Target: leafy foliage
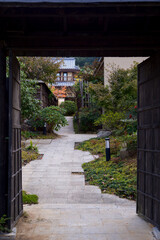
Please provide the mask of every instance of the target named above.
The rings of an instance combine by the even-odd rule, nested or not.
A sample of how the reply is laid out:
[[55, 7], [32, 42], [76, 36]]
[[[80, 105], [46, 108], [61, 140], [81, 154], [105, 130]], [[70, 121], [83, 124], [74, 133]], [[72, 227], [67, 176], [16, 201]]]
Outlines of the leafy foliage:
[[130, 199], [136, 199], [136, 161], [129, 163], [128, 164], [122, 161], [117, 163], [111, 162], [113, 161], [106, 162], [105, 158], [104, 157], [89, 163], [82, 164], [85, 172], [86, 177], [86, 181], [93, 185], [98, 185], [102, 191], [103, 192], [116, 194], [116, 195]]
[[67, 121], [63, 114], [65, 114], [65, 111], [59, 107], [53, 106], [49, 106], [51, 107], [47, 107], [40, 110], [36, 113], [34, 115], [30, 120], [29, 122], [33, 128], [37, 129], [40, 128], [42, 129], [45, 123], [47, 124], [47, 128], [48, 132], [52, 132], [54, 130], [58, 130], [62, 127], [66, 125], [67, 125]]
[[90, 83], [89, 92], [91, 94], [93, 103], [94, 103], [98, 106], [103, 108], [104, 113], [94, 124], [102, 124], [104, 128], [112, 130], [117, 134], [123, 134], [126, 132], [131, 134], [137, 130], [137, 114], [136, 110], [137, 96], [137, 64], [135, 63], [132, 67], [126, 70], [120, 68], [116, 68], [113, 66], [110, 72], [109, 81], [109, 87], [104, 87], [102, 83]]
[[37, 99], [36, 98], [37, 91], [39, 87], [38, 86], [36, 81], [32, 80], [28, 81], [24, 80], [21, 80], [21, 113], [22, 119], [29, 119], [33, 114], [35, 112], [39, 111], [40, 107], [40, 101]]
[[57, 134], [53, 133], [45, 135], [42, 134], [42, 132], [37, 132], [25, 131], [21, 131], [21, 134], [24, 139], [55, 139], [57, 136]]
[[111, 160], [107, 162], [105, 156], [105, 139], [92, 139], [84, 142], [79, 145], [78, 149], [85, 151], [89, 151], [93, 154], [97, 154], [101, 157], [98, 159], [88, 163], [83, 163], [83, 168], [85, 172], [86, 181], [90, 184], [99, 186], [103, 193], [110, 193], [115, 194], [121, 197], [131, 199], [136, 199], [136, 158], [129, 158], [122, 161], [118, 156], [118, 153], [121, 147], [121, 143], [119, 139], [113, 138], [111, 140]]
[[115, 112], [115, 113], [111, 111], [109, 111], [105, 114], [103, 114], [97, 119], [99, 120], [95, 121], [95, 125], [98, 125], [103, 124], [104, 128], [108, 129], [109, 130], [116, 129], [114, 128], [119, 129], [124, 128], [125, 123], [121, 121], [124, 117], [126, 115], [122, 112]]
[[20, 57], [19, 60], [22, 63], [21, 66], [22, 71], [26, 74], [26, 78], [29, 79], [37, 80], [41, 80], [45, 82], [52, 83], [54, 82], [57, 76], [57, 73], [59, 69], [61, 62], [59, 59], [55, 59], [48, 57]]
[[60, 87], [56, 87], [52, 86], [51, 90], [56, 97], [59, 98], [65, 98], [67, 95], [67, 87], [66, 86]]
[[84, 67], [86, 65], [92, 65], [93, 63], [97, 58], [95, 57], [76, 57], [76, 65], [78, 65], [80, 67]]
[[81, 80], [82, 79], [87, 82], [97, 83], [99, 82], [103, 82], [103, 71], [101, 72], [97, 72], [99, 73], [95, 74], [95, 69], [97, 65], [97, 61], [95, 60], [92, 65], [86, 65], [80, 69], [80, 73], [79, 71], [78, 76]]
[[25, 191], [22, 191], [23, 203], [24, 204], [38, 204], [38, 196], [34, 194], [29, 194]]
[[65, 113], [66, 116], [71, 116], [75, 113], [77, 108], [75, 103], [76, 102], [72, 101], [67, 100], [69, 101], [66, 100], [65, 102], [61, 103], [60, 107], [64, 109], [65, 109], [66, 112]]
[[124, 137], [125, 141], [127, 144], [127, 149], [129, 153], [130, 156], [133, 156], [137, 154], [137, 134], [133, 134], [131, 135], [127, 135]]
[[95, 83], [90, 83], [89, 86], [89, 93], [91, 94], [93, 103], [100, 107], [104, 108], [106, 110], [113, 110], [112, 101], [112, 97], [108, 86], [104, 87], [105, 86], [101, 83], [93, 84]]
[[78, 118], [76, 120], [78, 121], [79, 129], [80, 132], [92, 132], [96, 131], [98, 127], [94, 125], [94, 123], [98, 118], [99, 117], [100, 117], [101, 112], [97, 108], [91, 107], [93, 108], [89, 108], [85, 107], [87, 108], [82, 108], [79, 113]]
[[114, 111], [128, 111], [137, 104], [137, 63], [135, 63], [132, 67], [126, 70], [119, 68], [117, 68], [113, 67], [109, 78], [110, 89], [110, 93], [112, 97], [112, 105], [114, 109]]
[[0, 218], [0, 234], [1, 232], [6, 233], [10, 232], [10, 231], [7, 227], [7, 221], [10, 219], [8, 218], [7, 217], [5, 214]]
[[30, 141], [30, 144], [27, 148], [26, 146], [26, 150], [33, 150], [37, 153], [38, 153], [38, 149], [36, 145], [35, 144], [34, 146], [32, 141]]

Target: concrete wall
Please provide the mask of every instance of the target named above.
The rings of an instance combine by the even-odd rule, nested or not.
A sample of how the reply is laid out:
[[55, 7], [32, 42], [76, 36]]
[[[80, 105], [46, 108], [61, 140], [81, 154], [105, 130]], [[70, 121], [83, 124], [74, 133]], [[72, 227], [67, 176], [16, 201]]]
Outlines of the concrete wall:
[[118, 67], [125, 69], [130, 68], [133, 63], [136, 62], [140, 63], [147, 59], [148, 58], [140, 57], [104, 57], [104, 86], [109, 85], [108, 78], [109, 80], [110, 71], [111, 71], [113, 66]]
[[58, 98], [58, 105], [59, 107], [61, 103], [65, 101], [65, 98]]

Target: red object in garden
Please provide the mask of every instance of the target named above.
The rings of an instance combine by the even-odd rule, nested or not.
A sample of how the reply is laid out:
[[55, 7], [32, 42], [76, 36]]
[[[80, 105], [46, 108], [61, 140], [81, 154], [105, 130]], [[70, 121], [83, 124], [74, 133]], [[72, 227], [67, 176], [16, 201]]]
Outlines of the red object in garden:
[[137, 109], [137, 106], [133, 107], [136, 109]]
[[129, 118], [132, 118], [132, 115], [130, 113]]

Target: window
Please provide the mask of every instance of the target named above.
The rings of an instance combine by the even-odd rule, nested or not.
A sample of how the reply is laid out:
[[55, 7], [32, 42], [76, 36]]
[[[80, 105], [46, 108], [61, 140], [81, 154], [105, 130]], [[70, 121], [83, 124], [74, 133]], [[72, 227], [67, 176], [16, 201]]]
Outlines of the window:
[[64, 81], [67, 81], [67, 73], [63, 73], [63, 77]]
[[60, 81], [60, 73], [57, 73], [57, 81]]

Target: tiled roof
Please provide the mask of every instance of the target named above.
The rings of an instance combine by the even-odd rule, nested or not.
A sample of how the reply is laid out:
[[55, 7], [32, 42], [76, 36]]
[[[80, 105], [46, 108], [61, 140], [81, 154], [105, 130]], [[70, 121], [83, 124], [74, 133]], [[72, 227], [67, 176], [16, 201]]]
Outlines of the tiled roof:
[[62, 65], [61, 63], [60, 69], [70, 69], [79, 70], [79, 67], [75, 65], [75, 60], [76, 62], [75, 58], [71, 57], [69, 58], [59, 58], [58, 62], [59, 61], [63, 60], [62, 61]]

